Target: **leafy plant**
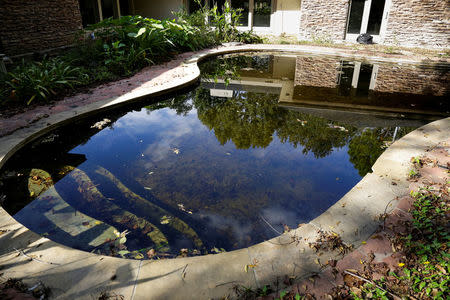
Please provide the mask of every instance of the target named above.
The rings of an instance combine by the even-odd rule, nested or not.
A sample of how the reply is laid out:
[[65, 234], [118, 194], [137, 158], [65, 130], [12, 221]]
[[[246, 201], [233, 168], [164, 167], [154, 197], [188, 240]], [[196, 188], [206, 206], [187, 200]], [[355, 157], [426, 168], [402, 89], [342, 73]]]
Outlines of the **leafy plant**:
[[8, 87], [9, 99], [14, 100], [23, 99], [28, 105], [35, 100], [47, 100], [58, 93], [56, 91], [73, 87], [81, 82], [85, 76], [79, 68], [71, 66], [70, 63], [64, 61], [58, 58], [51, 59], [45, 58], [40, 62], [26, 62], [24, 61], [12, 71], [7, 74], [5, 79], [5, 83]]

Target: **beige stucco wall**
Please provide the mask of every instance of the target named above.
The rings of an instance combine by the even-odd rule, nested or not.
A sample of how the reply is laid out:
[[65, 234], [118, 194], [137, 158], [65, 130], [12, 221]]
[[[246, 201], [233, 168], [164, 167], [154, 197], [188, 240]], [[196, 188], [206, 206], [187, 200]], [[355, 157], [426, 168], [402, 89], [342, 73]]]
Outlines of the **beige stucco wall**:
[[274, 24], [272, 25], [274, 33], [279, 34], [283, 33], [295, 35], [299, 33], [300, 25], [300, 12], [301, 0], [276, 0], [276, 7], [273, 20]]
[[162, 1], [146, 0], [134, 0], [134, 14], [136, 14], [157, 19], [174, 18], [171, 12], [174, 11], [178, 11], [185, 2], [182, 0], [166, 0]]

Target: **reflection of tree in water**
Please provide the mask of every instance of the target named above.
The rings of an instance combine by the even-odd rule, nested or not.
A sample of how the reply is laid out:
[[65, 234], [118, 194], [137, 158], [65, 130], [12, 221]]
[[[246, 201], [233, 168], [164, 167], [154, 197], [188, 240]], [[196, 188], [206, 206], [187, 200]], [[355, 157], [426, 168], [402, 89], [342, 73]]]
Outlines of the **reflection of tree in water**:
[[350, 157], [350, 161], [358, 171], [360, 176], [364, 176], [371, 171], [371, 167], [382, 153], [388, 141], [392, 141], [394, 136], [398, 139], [415, 129], [407, 127], [405, 128], [399, 128], [396, 134], [394, 133], [396, 128], [380, 128], [366, 129], [352, 138], [349, 144], [349, 148], [348, 153]]
[[[238, 149], [263, 148], [269, 146], [275, 132], [282, 143], [288, 142], [295, 148], [301, 145], [303, 154], [313, 153], [316, 158], [322, 158], [331, 154], [334, 148], [341, 148], [349, 143], [349, 151], [350, 161], [362, 176], [371, 171], [371, 167], [384, 150], [386, 141], [392, 141], [395, 129], [391, 128], [355, 129], [355, 127], [330, 121], [326, 119], [307, 114], [285, 109], [278, 106], [278, 99], [274, 95], [249, 92], [235, 91], [233, 98], [210, 97], [210, 90], [200, 87], [193, 91], [172, 99], [167, 102], [161, 102], [147, 108], [151, 110], [163, 107], [168, 107], [175, 110], [179, 115], [185, 115], [193, 108], [197, 109], [198, 117], [204, 125], [213, 130], [218, 141], [222, 144], [232, 141]], [[410, 132], [414, 128], [400, 128], [396, 135], [397, 139]]]
[[265, 148], [271, 143], [273, 134], [278, 127], [280, 127], [285, 111], [277, 106], [277, 100], [271, 94], [260, 94], [248, 92], [235, 92], [233, 99], [214, 98], [209, 96], [209, 90], [204, 90], [197, 93], [194, 104], [198, 111], [198, 117], [210, 130], [214, 130], [215, 136], [222, 145], [226, 143], [230, 140], [235, 144], [238, 149], [247, 149], [251, 147], [260, 147]]
[[293, 111], [288, 111], [283, 121], [282, 126], [277, 129], [278, 135], [282, 142], [290, 142], [295, 148], [299, 145], [303, 146], [303, 153], [306, 154], [311, 151], [316, 158], [322, 158], [330, 155], [334, 148], [340, 148], [346, 145], [356, 130], [354, 127], [337, 125], [336, 123], [331, 124], [330, 121], [325, 119], [306, 114]]
[[214, 130], [216, 136], [220, 143], [224, 144], [231, 139], [238, 149], [247, 149], [251, 147], [259, 147], [264, 148], [268, 146], [272, 140], [273, 135], [276, 131], [282, 143], [289, 142], [295, 147], [299, 145], [303, 146], [303, 153], [307, 154], [310, 150], [317, 158], [329, 155], [334, 147], [342, 147], [347, 144], [355, 129], [339, 126], [333, 129], [328, 120], [310, 115], [284, 109], [278, 106], [278, 99], [274, 95], [246, 92], [237, 93], [232, 99], [215, 98], [209, 97], [209, 90], [199, 89], [195, 96], [194, 105], [197, 109], [199, 118], [209, 129]]

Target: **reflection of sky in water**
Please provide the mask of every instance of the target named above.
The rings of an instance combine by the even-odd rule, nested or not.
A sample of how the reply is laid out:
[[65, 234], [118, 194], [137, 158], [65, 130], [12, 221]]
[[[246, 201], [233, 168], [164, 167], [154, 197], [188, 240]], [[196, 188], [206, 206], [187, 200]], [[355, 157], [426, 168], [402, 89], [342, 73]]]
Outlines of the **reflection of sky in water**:
[[[181, 203], [193, 212], [192, 218], [197, 221], [206, 233], [212, 228], [214, 233], [226, 231], [238, 245], [249, 245], [252, 232], [262, 239], [270, 237], [275, 234], [264, 221], [270, 222], [278, 231], [283, 231], [283, 223], [295, 228], [298, 223], [306, 222], [318, 215], [346, 193], [360, 178], [350, 162], [347, 153], [348, 147], [334, 148], [331, 154], [318, 160], [312, 153], [303, 154], [301, 146], [295, 148], [289, 143], [282, 143], [274, 132], [270, 146], [263, 148], [236, 149], [231, 140], [221, 146], [214, 134], [214, 130], [210, 130], [200, 122], [194, 109], [186, 115], [178, 115], [171, 109], [165, 108], [150, 112], [144, 110], [129, 113], [118, 120], [110, 127], [103, 130], [91, 138], [89, 142], [75, 148], [71, 152], [85, 154], [89, 161], [94, 161], [108, 169], [123, 181], [128, 182], [135, 180], [148, 189], [160, 201], [177, 210], [177, 205]], [[254, 207], [251, 201], [260, 201]], [[249, 211], [245, 212], [240, 211], [243, 206]], [[214, 243], [220, 245], [220, 240]], [[226, 190], [229, 185], [230, 191]]]

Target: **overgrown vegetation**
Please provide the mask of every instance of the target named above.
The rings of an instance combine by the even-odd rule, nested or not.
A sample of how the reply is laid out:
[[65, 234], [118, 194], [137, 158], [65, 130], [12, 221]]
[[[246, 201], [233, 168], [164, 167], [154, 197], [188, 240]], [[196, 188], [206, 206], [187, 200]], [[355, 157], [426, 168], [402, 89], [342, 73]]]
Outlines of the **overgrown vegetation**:
[[365, 283], [361, 289], [361, 293], [353, 295], [355, 299], [373, 298], [378, 299], [391, 299], [397, 297], [408, 297], [414, 299], [448, 299], [450, 295], [450, 268], [448, 248], [450, 244], [450, 235], [448, 229], [448, 220], [449, 206], [448, 199], [429, 190], [424, 189], [417, 192], [411, 192], [415, 199], [414, 206], [411, 212], [413, 216], [409, 229], [406, 235], [395, 240], [396, 248], [405, 253], [406, 260], [398, 264], [401, 269], [396, 272], [389, 272], [388, 278], [384, 277], [371, 283]]
[[156, 20], [139, 16], [126, 16], [116, 19], [109, 18], [91, 26], [80, 32], [76, 39], [77, 43], [74, 48], [54, 58], [45, 57], [39, 61], [23, 61], [17, 65], [7, 74], [0, 77], [0, 104], [11, 103], [29, 104], [33, 102], [49, 100], [63, 94], [66, 90], [81, 86], [113, 80], [125, 76], [130, 76], [145, 66], [160, 62], [179, 53], [187, 51], [195, 51], [225, 42], [261, 42], [261, 39], [251, 32], [241, 32], [236, 29], [241, 15], [240, 10], [232, 9], [227, 3], [221, 14], [216, 6], [210, 9], [204, 7], [192, 14], [182, 11], [175, 13], [177, 19]]
[[[369, 298], [378, 299], [450, 299], [450, 257], [449, 253], [450, 237], [448, 220], [450, 209], [449, 197], [450, 189], [450, 181], [443, 183], [429, 182], [425, 188], [421, 188], [417, 191], [412, 191], [411, 195], [414, 199], [413, 207], [409, 210], [413, 219], [398, 223], [404, 230], [394, 231], [390, 239], [394, 251], [404, 254], [398, 265], [396, 270], [386, 271], [384, 276], [377, 280], [367, 280], [359, 282], [355, 281], [351, 294], [354, 299], [365, 299]], [[414, 176], [410, 176], [411, 181], [421, 180], [421, 168], [425, 165], [442, 168], [437, 162], [427, 158], [416, 158], [412, 158]], [[370, 263], [366, 266], [366, 271], [362, 276], [366, 278], [371, 278], [370, 270], [377, 269], [376, 264]], [[448, 174], [448, 166], [444, 167]]]

